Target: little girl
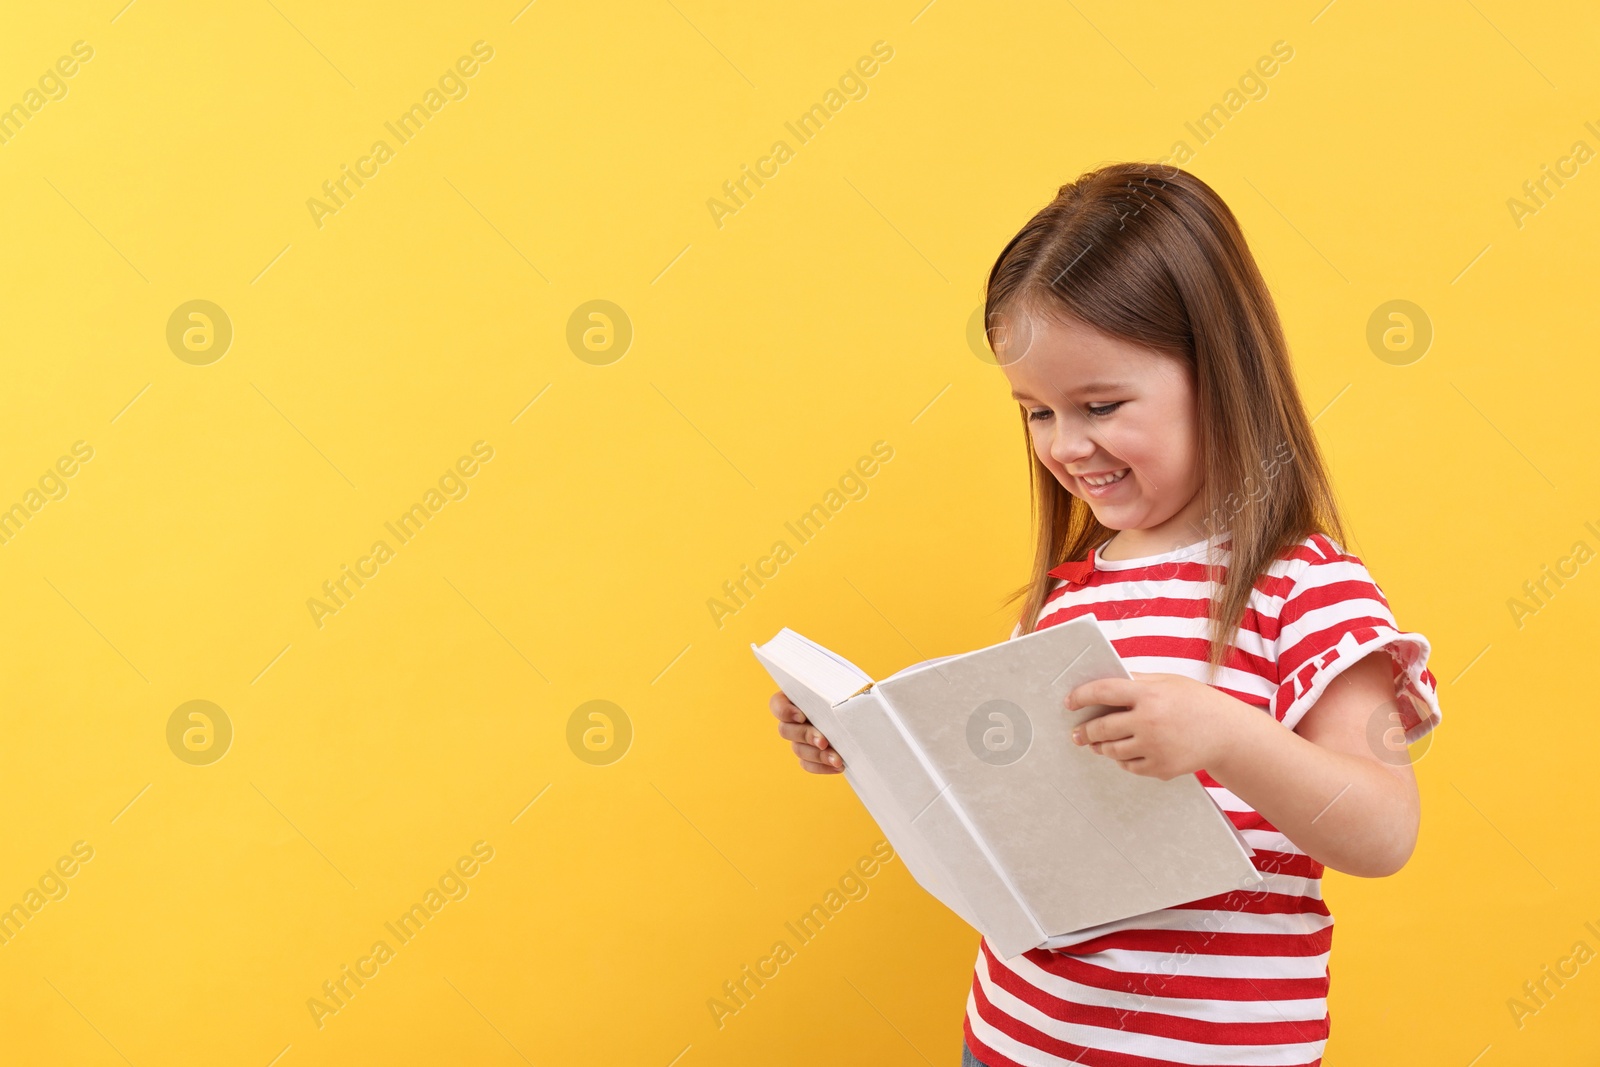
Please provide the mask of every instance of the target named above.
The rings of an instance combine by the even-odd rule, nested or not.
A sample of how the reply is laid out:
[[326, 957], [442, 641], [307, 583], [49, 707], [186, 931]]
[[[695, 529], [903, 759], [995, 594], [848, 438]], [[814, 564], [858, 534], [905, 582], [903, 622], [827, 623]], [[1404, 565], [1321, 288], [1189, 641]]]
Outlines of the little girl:
[[[1079, 685], [1065, 698], [1069, 708], [1097, 704], [1119, 708], [1087, 722], [1073, 738], [1132, 773], [1166, 779], [1194, 773], [1253, 849], [1261, 884], [1081, 931], [1070, 945], [1004, 959], [982, 940], [964, 1016], [963, 1067], [1319, 1065], [1330, 1028], [1326, 1006], [1333, 921], [1319, 890], [1325, 867], [1368, 878], [1395, 874], [1414, 851], [1420, 803], [1406, 747], [1441, 721], [1425, 636], [1400, 630], [1380, 588], [1359, 559], [1343, 550], [1343, 525], [1293, 375], [1277, 312], [1233, 215], [1213, 190], [1186, 171], [1157, 165], [1120, 164], [1089, 172], [1067, 186], [1008, 243], [989, 274], [985, 312], [992, 347], [1020, 407], [1029, 446], [1037, 537], [1031, 580], [1009, 598], [1023, 601], [1016, 635], [1092, 614], [1134, 676]], [[843, 765], [826, 740], [780, 692], [771, 705], [805, 770], [836, 774]]]

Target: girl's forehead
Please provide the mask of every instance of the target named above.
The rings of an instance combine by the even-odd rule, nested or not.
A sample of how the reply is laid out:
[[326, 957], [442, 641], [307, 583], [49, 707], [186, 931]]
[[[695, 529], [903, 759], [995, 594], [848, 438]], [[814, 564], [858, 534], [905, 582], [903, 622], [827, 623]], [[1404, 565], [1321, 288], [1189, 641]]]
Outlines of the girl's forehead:
[[1016, 352], [1030, 352], [1036, 348], [1073, 353], [1090, 353], [1121, 348], [1125, 342], [1069, 315], [1043, 312], [1036, 309], [1025, 308], [998, 314], [991, 321], [991, 338], [1006, 345]]
[[1029, 377], [1046, 375], [1065, 386], [1108, 376], [1127, 377], [1138, 375], [1154, 353], [1087, 327], [1081, 327], [1032, 316], [1019, 316], [1002, 320], [990, 333], [1000, 364], [1007, 374]]
[[1159, 391], [1190, 385], [1187, 362], [1172, 355], [1094, 330], [1037, 319], [1021, 319], [1006, 323], [1007, 330], [994, 338], [1001, 368], [1012, 386], [1013, 394], [1022, 393], [1035, 398], [1061, 394], [1095, 395], [1135, 389]]

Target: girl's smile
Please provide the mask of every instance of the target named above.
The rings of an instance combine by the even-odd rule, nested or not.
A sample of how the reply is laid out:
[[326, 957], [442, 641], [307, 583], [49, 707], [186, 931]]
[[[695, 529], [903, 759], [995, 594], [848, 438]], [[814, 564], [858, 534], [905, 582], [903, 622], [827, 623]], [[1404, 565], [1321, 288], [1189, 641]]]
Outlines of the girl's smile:
[[1087, 475], [1081, 474], [1076, 476], [1082, 485], [1085, 495], [1096, 498], [1105, 496], [1112, 492], [1116, 486], [1124, 483], [1132, 468], [1124, 468], [1118, 471], [1093, 475]]

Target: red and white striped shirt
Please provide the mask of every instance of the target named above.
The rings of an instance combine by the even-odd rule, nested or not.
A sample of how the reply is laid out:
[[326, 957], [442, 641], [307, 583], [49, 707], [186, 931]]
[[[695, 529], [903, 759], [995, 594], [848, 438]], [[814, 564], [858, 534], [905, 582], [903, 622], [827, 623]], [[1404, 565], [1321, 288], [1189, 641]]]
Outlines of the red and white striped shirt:
[[[1265, 879], [1255, 890], [1231, 892], [1081, 931], [1072, 944], [1005, 960], [981, 941], [963, 1027], [967, 1046], [986, 1067], [1158, 1067], [1162, 1065], [1309, 1067], [1320, 1064], [1329, 1029], [1326, 1000], [1333, 919], [1321, 897], [1323, 865], [1310, 858], [1244, 802], [1200, 770], [1196, 775], [1245, 838]], [[1440, 722], [1435, 679], [1425, 666], [1431, 647], [1423, 635], [1399, 630], [1383, 594], [1363, 563], [1319, 532], [1284, 551], [1258, 579], [1227, 658], [1211, 684], [1294, 728], [1335, 677], [1369, 653], [1384, 648], [1393, 660], [1397, 705], [1369, 736], [1400, 727], [1413, 742]], [[1230, 543], [1223, 534], [1208, 540], [1137, 560], [1102, 560], [1097, 549], [1083, 585], [1066, 579], [1083, 564], [1068, 564], [1049, 572], [1061, 580], [1042, 610], [1036, 630], [1091, 613], [1132, 672], [1179, 674], [1205, 681], [1211, 584], [1202, 565], [1207, 556], [1227, 567]]]

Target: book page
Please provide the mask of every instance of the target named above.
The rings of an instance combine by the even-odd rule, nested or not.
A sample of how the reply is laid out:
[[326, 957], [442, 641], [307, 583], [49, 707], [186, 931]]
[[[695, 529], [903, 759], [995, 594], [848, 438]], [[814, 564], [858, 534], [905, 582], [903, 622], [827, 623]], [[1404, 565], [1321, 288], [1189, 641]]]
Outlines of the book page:
[[759, 646], [760, 653], [783, 668], [786, 672], [826, 699], [830, 705], [836, 705], [873, 682], [871, 677], [844, 658], [788, 628], [784, 628], [764, 645]]

